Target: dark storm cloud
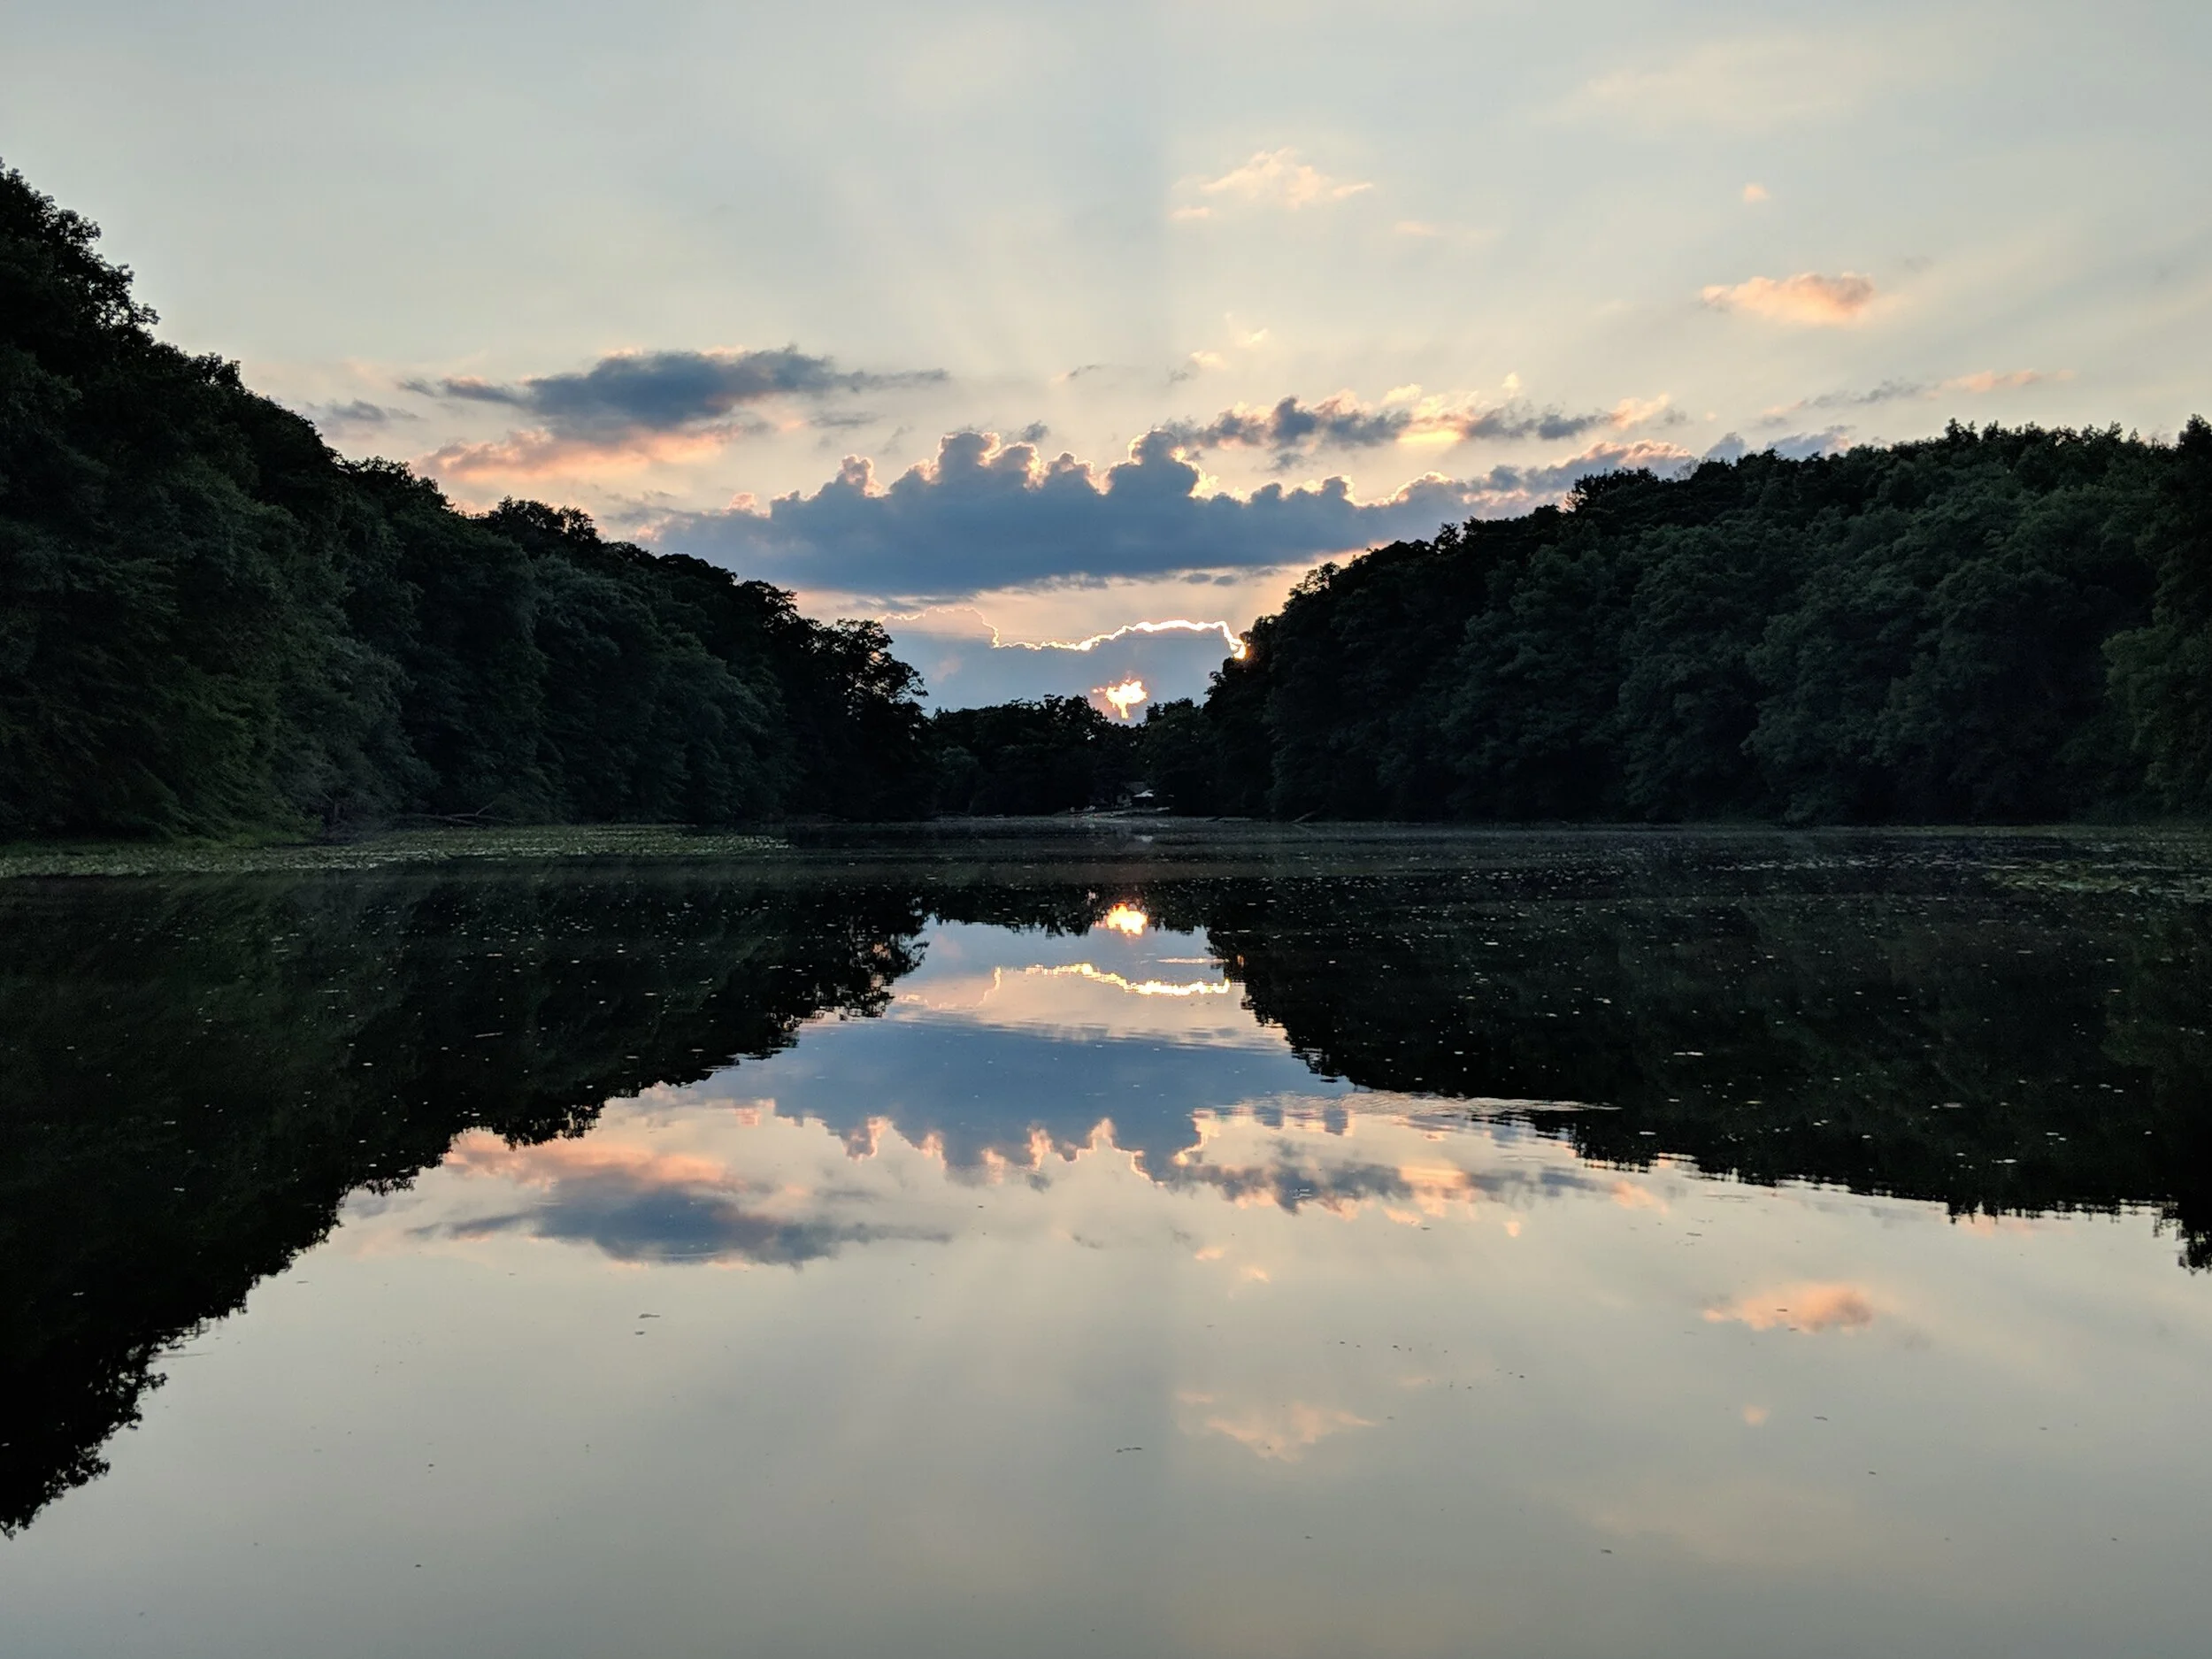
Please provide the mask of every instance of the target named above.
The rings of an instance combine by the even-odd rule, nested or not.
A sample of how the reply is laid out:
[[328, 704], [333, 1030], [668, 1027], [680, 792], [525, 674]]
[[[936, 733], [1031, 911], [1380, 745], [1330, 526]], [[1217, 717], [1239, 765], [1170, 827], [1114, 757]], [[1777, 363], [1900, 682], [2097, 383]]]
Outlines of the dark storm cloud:
[[711, 559], [750, 577], [907, 602], [956, 599], [996, 588], [1290, 564], [1431, 532], [1445, 522], [1515, 512], [1563, 494], [1578, 477], [1631, 465], [1671, 466], [1691, 457], [1664, 443], [1601, 444], [1550, 466], [1501, 466], [1472, 478], [1422, 477], [1380, 501], [1356, 502], [1341, 477], [1308, 487], [1264, 486], [1248, 496], [1197, 495], [1201, 476], [1174, 432], [1156, 431], [1133, 445], [1129, 460], [1101, 470], [1065, 454], [1047, 463], [1033, 446], [970, 432], [944, 437], [936, 459], [878, 488], [871, 463], [856, 457], [813, 494], [780, 496], [764, 507], [671, 515], [652, 529], [658, 547]]
[[668, 351], [608, 356], [587, 370], [503, 383], [469, 377], [408, 382], [405, 388], [426, 396], [503, 406], [527, 415], [560, 437], [590, 438], [632, 433], [675, 431], [726, 419], [744, 407], [779, 398], [816, 396], [941, 382], [947, 375], [941, 370], [879, 373], [839, 370], [830, 359], [788, 348], [733, 352]]

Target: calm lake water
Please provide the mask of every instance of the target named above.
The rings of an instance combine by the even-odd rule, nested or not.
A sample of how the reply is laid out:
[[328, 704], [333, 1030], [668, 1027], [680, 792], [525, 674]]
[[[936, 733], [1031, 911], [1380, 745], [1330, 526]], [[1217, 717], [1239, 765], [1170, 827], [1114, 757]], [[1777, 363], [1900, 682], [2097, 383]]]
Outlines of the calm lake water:
[[0, 1427], [0, 1647], [11, 1655], [2202, 1655], [2212, 1640], [2212, 842], [2166, 835], [1200, 834], [834, 841], [741, 861], [472, 862], [313, 874], [0, 883], [0, 1329], [9, 1406]]

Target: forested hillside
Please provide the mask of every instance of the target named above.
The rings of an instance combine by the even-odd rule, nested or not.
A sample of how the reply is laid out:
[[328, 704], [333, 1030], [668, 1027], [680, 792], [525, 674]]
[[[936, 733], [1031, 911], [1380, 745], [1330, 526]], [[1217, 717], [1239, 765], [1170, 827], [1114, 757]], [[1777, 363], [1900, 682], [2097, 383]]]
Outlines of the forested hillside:
[[518, 501], [472, 518], [400, 465], [341, 461], [306, 421], [242, 388], [234, 365], [160, 343], [125, 271], [94, 252], [96, 228], [0, 170], [0, 833], [296, 833], [428, 815], [519, 820], [727, 820], [795, 812], [872, 818], [926, 810], [932, 777], [916, 680], [876, 623], [818, 624], [798, 614], [788, 594], [699, 562], [602, 540], [584, 514]]
[[2108, 432], [1951, 428], [1940, 439], [1801, 462], [1757, 455], [1670, 480], [1632, 472], [1585, 480], [1567, 503], [1508, 522], [1476, 522], [1319, 569], [1250, 634], [1248, 657], [1224, 664], [1204, 703], [1155, 709], [1144, 735], [1147, 772], [1179, 809], [1270, 816], [1426, 819], [1773, 819], [1794, 822], [2002, 821], [2201, 810], [2212, 795], [2212, 428], [2195, 419], [2170, 446]]

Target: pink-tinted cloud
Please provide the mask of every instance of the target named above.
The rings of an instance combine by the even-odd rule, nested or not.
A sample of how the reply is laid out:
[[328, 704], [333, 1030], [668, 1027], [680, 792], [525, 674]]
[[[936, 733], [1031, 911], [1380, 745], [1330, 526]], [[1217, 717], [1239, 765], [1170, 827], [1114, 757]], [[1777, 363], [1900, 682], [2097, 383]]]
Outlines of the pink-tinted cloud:
[[1860, 321], [1876, 297], [1875, 283], [1864, 275], [1847, 272], [1833, 276], [1808, 272], [1780, 279], [1755, 276], [1738, 284], [1709, 286], [1701, 292], [1703, 302], [1714, 309], [1745, 313], [1774, 321], [1807, 326], [1839, 326]]
[[2032, 370], [2018, 370], [2008, 373], [1985, 371], [1957, 377], [1941, 383], [1937, 392], [1957, 392], [1984, 394], [1997, 390], [2016, 388], [2048, 381], [2070, 380], [2074, 377], [2070, 370], [2049, 372]]
[[416, 467], [432, 478], [465, 483], [491, 480], [532, 481], [555, 478], [580, 480], [624, 476], [656, 465], [678, 464], [707, 458], [741, 434], [740, 426], [724, 426], [679, 432], [639, 432], [606, 439], [568, 437], [541, 429], [516, 432], [496, 441], [451, 443], [417, 459]]
[[795, 1265], [879, 1239], [942, 1240], [944, 1230], [880, 1223], [848, 1203], [828, 1209], [804, 1202], [807, 1194], [738, 1173], [718, 1160], [691, 1154], [664, 1152], [605, 1136], [515, 1148], [480, 1130], [463, 1136], [447, 1156], [448, 1167], [466, 1174], [505, 1181], [521, 1202], [502, 1213], [457, 1223], [449, 1230], [458, 1238], [513, 1233], [589, 1245], [620, 1261], [714, 1261]]
[[1874, 1302], [1862, 1287], [1844, 1283], [1807, 1283], [1748, 1294], [1731, 1302], [1707, 1310], [1704, 1317], [1713, 1323], [1739, 1322], [1757, 1332], [1780, 1328], [1802, 1333], [1858, 1330], [1871, 1325], [1878, 1316]]

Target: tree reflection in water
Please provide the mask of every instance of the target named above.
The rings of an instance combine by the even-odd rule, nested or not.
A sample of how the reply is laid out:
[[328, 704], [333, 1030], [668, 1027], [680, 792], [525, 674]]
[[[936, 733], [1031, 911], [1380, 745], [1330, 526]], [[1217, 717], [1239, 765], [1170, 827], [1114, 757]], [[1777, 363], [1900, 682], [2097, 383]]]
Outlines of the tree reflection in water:
[[[1223, 974], [1311, 1069], [1359, 1086], [1452, 1100], [1548, 1099], [1605, 1110], [1527, 1114], [1590, 1161], [1635, 1166], [1666, 1154], [1740, 1180], [1813, 1179], [1993, 1214], [2156, 1205], [2179, 1233], [2189, 1266], [2212, 1265], [2212, 1110], [2204, 1010], [2212, 1002], [2212, 923], [2185, 893], [2071, 891], [2071, 848], [2038, 843], [1587, 836], [1470, 838], [1379, 848], [1196, 855], [1133, 848], [1040, 859], [1007, 847], [718, 867], [676, 863], [295, 878], [12, 884], [0, 895], [0, 1253], [7, 1265], [0, 1369], [14, 1407], [0, 1463], [0, 1525], [19, 1530], [58, 1494], [102, 1472], [104, 1443], [136, 1416], [160, 1354], [328, 1234], [349, 1193], [403, 1185], [472, 1130], [521, 1147], [588, 1131], [604, 1101], [789, 1048], [811, 1018], [880, 1013], [933, 919], [1076, 933], [1130, 920], [1202, 933]], [[901, 1121], [910, 1141], [937, 1133], [954, 1156], [1021, 1156], [1034, 1132], [1080, 1142], [1095, 1117], [1071, 1091], [958, 1125]], [[1170, 1102], [1154, 1160], [1189, 1138], [1190, 1113]], [[841, 1133], [862, 1133], [872, 1103], [856, 1100]]]

